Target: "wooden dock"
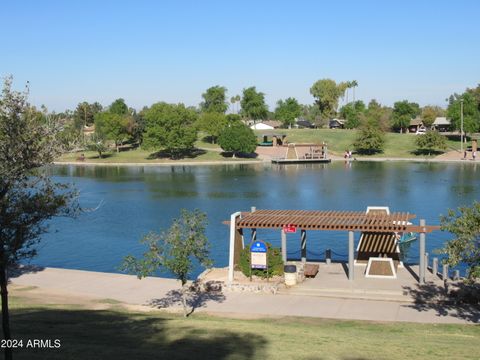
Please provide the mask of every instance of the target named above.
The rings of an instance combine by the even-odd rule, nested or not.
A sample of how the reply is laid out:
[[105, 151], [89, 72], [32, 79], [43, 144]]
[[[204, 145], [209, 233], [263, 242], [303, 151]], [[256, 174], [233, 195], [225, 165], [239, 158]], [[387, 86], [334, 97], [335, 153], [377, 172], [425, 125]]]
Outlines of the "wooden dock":
[[271, 163], [282, 164], [288, 164], [311, 163], [330, 163], [332, 159], [328, 159], [327, 154], [327, 145], [324, 143], [320, 145], [316, 144], [293, 144], [283, 145], [286, 149], [284, 157], [271, 158]]

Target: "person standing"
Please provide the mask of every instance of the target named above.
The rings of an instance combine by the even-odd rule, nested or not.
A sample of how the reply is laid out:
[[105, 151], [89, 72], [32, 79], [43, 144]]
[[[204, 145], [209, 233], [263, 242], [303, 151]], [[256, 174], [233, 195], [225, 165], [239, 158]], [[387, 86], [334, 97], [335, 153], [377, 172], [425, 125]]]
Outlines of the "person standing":
[[475, 162], [476, 156], [476, 150], [472, 152], [472, 157]]

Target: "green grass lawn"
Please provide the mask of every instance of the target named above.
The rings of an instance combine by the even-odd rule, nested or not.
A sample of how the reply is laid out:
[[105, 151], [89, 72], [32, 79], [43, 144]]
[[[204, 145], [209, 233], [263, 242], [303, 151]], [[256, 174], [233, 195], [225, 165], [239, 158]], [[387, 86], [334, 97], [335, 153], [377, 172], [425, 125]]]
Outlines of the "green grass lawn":
[[223, 161], [230, 161], [234, 162], [240, 160], [255, 160], [252, 159], [224, 157], [219, 151], [211, 151], [207, 150], [195, 156], [187, 156], [180, 160], [172, 160], [168, 158], [151, 158], [152, 152], [139, 149], [123, 151], [118, 153], [114, 151], [106, 153], [104, 158], [100, 159], [97, 152], [85, 151], [64, 154], [56, 161], [61, 162], [76, 162], [78, 157], [83, 153], [85, 156], [85, 162], [102, 163], [168, 163], [191, 162]]
[[[358, 133], [358, 130], [336, 129], [278, 129], [269, 131], [280, 134], [286, 134], [288, 142], [293, 143], [315, 143], [319, 144], [326, 142], [330, 151], [338, 155], [342, 155], [344, 151], [348, 149], [352, 150], [352, 145]], [[416, 147], [415, 142], [416, 137], [422, 135], [391, 133], [386, 133], [386, 142], [384, 152], [379, 154], [374, 155], [374, 157], [396, 157], [400, 158], [413, 157], [422, 157], [415, 154]], [[448, 150], [456, 149], [460, 149], [460, 143], [455, 141], [448, 140]], [[255, 131], [259, 137], [262, 133], [268, 133], [268, 131]]]
[[160, 312], [140, 313], [126, 311], [117, 304], [112, 304], [108, 310], [89, 310], [80, 306], [29, 305], [20, 297], [12, 297], [12, 313], [11, 320], [13, 337], [25, 341], [33, 339], [59, 339], [62, 346], [58, 349], [17, 349], [14, 354], [14, 359], [60, 359], [64, 360], [73, 359], [211, 359], [215, 360], [228, 359], [385, 359], [398, 360], [413, 359], [478, 359], [479, 326], [457, 325], [432, 325], [401, 323], [374, 323], [354, 321], [339, 321], [304, 318], [291, 318], [243, 320], [195, 314], [186, 319], [180, 316]]

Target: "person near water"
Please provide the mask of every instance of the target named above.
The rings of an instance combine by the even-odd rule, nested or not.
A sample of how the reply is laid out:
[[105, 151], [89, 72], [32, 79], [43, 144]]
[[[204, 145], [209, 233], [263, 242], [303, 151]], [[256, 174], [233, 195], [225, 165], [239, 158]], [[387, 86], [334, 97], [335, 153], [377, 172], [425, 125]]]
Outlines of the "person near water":
[[473, 161], [474, 160], [476, 159], [476, 151], [473, 151], [472, 154]]

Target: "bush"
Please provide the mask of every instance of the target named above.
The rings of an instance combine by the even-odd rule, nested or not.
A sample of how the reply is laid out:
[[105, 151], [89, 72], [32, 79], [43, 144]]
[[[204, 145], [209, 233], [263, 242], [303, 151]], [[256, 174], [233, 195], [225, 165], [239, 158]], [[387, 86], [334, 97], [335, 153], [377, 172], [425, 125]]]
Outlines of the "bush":
[[228, 126], [224, 128], [220, 135], [218, 139], [218, 143], [223, 150], [227, 152], [233, 152], [234, 154], [241, 153], [252, 153], [255, 151], [257, 144], [257, 139], [252, 129], [241, 123], [233, 123]]
[[447, 144], [446, 137], [440, 134], [436, 131], [429, 131], [422, 135], [418, 135], [415, 142], [417, 147], [422, 150], [428, 152], [429, 156], [435, 149], [442, 150], [447, 149]]
[[381, 130], [374, 126], [368, 124], [361, 128], [359, 135], [353, 145], [356, 151], [360, 154], [366, 154], [368, 155], [377, 153], [383, 151], [385, 140], [384, 134]]
[[[283, 262], [280, 248], [275, 248], [268, 242], [266, 243], [268, 251], [267, 253], [268, 271], [268, 275], [266, 269], [252, 269], [251, 274], [259, 277], [264, 278], [271, 277], [279, 275], [283, 275]], [[240, 269], [245, 276], [250, 276], [250, 244], [248, 244], [242, 251], [240, 257], [240, 261], [239, 265]]]

